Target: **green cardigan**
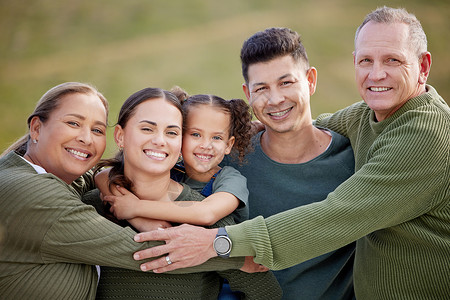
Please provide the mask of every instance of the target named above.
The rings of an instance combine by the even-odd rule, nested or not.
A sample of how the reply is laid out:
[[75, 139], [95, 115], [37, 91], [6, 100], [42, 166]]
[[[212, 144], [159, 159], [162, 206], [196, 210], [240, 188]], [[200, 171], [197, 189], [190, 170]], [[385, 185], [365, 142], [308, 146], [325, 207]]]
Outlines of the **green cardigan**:
[[[186, 274], [158, 274], [150, 272], [141, 272], [111, 267], [102, 267], [97, 292], [96, 299], [139, 299], [182, 300], [193, 299], [212, 300], [217, 299], [223, 278], [228, 280], [232, 289], [243, 292], [243, 299], [252, 300], [269, 299], [274, 300], [281, 299], [282, 292], [277, 280], [271, 271], [251, 274], [238, 270], [227, 270], [211, 272], [202, 272]], [[104, 216], [110, 214], [100, 199], [98, 189], [84, 195], [82, 201], [95, 207], [98, 213]], [[205, 197], [182, 182], [184, 188], [175, 201], [202, 201]], [[235, 223], [232, 215], [227, 215], [211, 227], [221, 227]]]
[[236, 225], [226, 227], [233, 242], [232, 256], [256, 256], [255, 261], [274, 269], [283, 269], [343, 246], [357, 239], [354, 273], [355, 294], [358, 299], [444, 299], [450, 295], [450, 127], [450, 108], [431, 86], [427, 86], [427, 93], [411, 99], [389, 118], [380, 122], [375, 121], [373, 111], [362, 101], [331, 115], [319, 116], [316, 124], [333, 130], [349, 138], [355, 153], [356, 173], [343, 183], [323, 201], [296, 208], [267, 218], [259, 217]]
[[[98, 215], [94, 208], [81, 202], [80, 195], [94, 186], [92, 177], [87, 175], [80, 178], [70, 186], [52, 174], [37, 174], [33, 167], [12, 151], [0, 159], [0, 294], [2, 299], [94, 299], [96, 290], [98, 276], [94, 265], [113, 266], [135, 270], [139, 270], [139, 262], [133, 260], [132, 255], [135, 251], [159, 244], [158, 242], [138, 243], [133, 241], [134, 232], [130, 227], [123, 228]], [[216, 269], [221, 270], [242, 267], [243, 259], [236, 260], [216, 258], [197, 268], [179, 270], [183, 273]]]

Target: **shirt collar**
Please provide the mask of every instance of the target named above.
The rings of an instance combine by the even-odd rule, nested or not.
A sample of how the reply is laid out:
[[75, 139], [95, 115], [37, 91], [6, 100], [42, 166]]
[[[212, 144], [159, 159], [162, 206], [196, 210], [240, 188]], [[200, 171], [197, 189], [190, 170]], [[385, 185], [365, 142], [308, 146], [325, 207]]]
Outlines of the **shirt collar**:
[[32, 163], [23, 157], [19, 155], [20, 157], [35, 169], [38, 174], [43, 174], [47, 173], [45, 169], [38, 165]]

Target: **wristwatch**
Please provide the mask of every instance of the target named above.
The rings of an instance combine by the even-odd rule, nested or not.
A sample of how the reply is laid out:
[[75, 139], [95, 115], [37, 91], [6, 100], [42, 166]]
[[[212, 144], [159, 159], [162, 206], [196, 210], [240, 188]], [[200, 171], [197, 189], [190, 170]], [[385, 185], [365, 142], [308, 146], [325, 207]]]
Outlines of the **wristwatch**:
[[216, 236], [213, 243], [214, 250], [215, 250], [218, 256], [224, 258], [228, 258], [231, 251], [232, 246], [232, 242], [228, 236], [228, 235], [224, 227], [220, 227]]

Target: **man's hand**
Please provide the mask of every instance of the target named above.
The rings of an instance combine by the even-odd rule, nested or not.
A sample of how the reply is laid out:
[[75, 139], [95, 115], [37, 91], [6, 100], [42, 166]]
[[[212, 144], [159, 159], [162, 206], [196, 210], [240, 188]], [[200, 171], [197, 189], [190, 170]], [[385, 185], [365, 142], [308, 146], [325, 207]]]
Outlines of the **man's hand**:
[[257, 134], [261, 131], [265, 130], [265, 125], [263, 124], [258, 120], [253, 120], [251, 123], [251, 132], [252, 136]]
[[168, 228], [173, 226], [169, 223], [169, 222], [161, 220], [151, 219], [139, 217], [135, 217], [137, 218], [129, 219], [127, 220], [130, 224], [140, 232], [149, 231]]
[[[216, 252], [213, 248], [213, 242], [219, 229], [208, 229], [201, 227], [184, 224], [183, 225], [166, 229], [157, 230], [138, 234], [134, 238], [136, 242], [155, 241], [165, 241], [166, 244], [139, 251], [134, 254], [134, 259], [139, 260], [156, 257], [163, 256], [150, 262], [141, 264], [141, 270], [146, 271], [151, 270], [156, 273], [162, 273], [167, 271], [199, 265], [211, 258], [217, 256]], [[166, 258], [168, 255], [169, 259]]]
[[240, 270], [247, 273], [264, 272], [269, 271], [269, 268], [266, 267], [262, 265], [255, 263], [252, 256], [246, 256], [245, 259], [244, 265], [240, 268]]
[[94, 178], [94, 179], [96, 186], [99, 190], [102, 195], [107, 195], [111, 194], [111, 192], [109, 188], [109, 180], [108, 178], [110, 170], [108, 167], [108, 169], [104, 169], [96, 174]]

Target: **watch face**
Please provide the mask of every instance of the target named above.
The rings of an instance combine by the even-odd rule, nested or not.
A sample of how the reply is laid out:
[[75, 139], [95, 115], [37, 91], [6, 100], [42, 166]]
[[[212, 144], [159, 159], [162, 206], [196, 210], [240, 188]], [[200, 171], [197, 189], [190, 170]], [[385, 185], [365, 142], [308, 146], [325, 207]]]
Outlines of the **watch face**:
[[230, 247], [231, 245], [229, 239], [223, 236], [218, 236], [220, 237], [217, 237], [214, 243], [214, 247], [217, 253], [220, 254], [225, 254], [229, 252], [231, 247]]

